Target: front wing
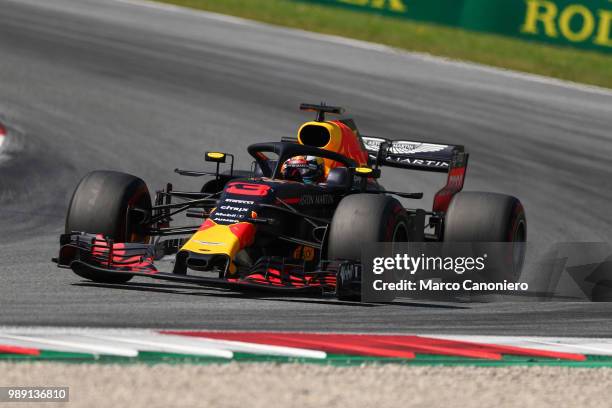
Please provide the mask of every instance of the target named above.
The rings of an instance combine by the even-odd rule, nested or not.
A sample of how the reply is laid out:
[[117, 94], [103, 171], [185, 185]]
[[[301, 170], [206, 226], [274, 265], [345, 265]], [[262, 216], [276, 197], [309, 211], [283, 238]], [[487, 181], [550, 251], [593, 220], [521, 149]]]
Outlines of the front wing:
[[235, 276], [216, 278], [160, 271], [153, 265], [158, 251], [154, 244], [123, 243], [115, 243], [111, 240], [102, 236], [83, 233], [63, 234], [60, 239], [61, 245], [59, 257], [53, 260], [62, 268], [68, 268], [81, 277], [95, 281], [112, 281], [112, 277], [121, 277], [126, 275], [144, 277], [160, 280], [194, 284], [206, 287], [223, 288], [240, 291], [258, 291], [282, 293], [309, 294], [335, 293], [340, 269], [348, 263], [344, 262], [325, 262], [325, 270], [311, 271], [307, 272], [298, 265], [276, 259], [261, 259], [249, 270]]

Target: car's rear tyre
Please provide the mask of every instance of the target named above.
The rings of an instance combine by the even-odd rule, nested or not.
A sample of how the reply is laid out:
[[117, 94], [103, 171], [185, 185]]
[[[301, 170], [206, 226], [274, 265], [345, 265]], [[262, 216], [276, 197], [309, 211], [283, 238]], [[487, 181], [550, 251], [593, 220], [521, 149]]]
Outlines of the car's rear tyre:
[[[148, 240], [142, 223], [144, 215], [151, 210], [151, 198], [144, 180], [128, 174], [112, 171], [94, 171], [85, 176], [80, 182], [74, 192], [70, 203], [66, 219], [65, 230], [67, 234], [75, 231], [103, 235], [110, 238], [115, 242], [147, 242]], [[129, 281], [134, 275], [127, 274], [119, 276], [115, 275], [93, 274], [81, 273], [80, 276], [96, 282], [107, 283], [123, 283]], [[132, 211], [138, 209], [144, 211]]]
[[[364, 245], [380, 242], [408, 242], [409, 232], [408, 218], [405, 210], [398, 200], [390, 196], [375, 194], [356, 194], [345, 197], [339, 204], [332, 219], [327, 238], [327, 259], [335, 260], [360, 261]], [[338, 290], [337, 295], [340, 300], [360, 300], [353, 292], [345, 294]]]
[[[506, 269], [496, 280], [516, 280], [520, 274], [525, 254], [525, 247], [522, 243], [526, 242], [527, 232], [527, 224], [524, 210], [520, 201], [514, 197], [501, 194], [482, 192], [461, 192], [454, 196], [445, 215], [443, 241], [448, 242], [507, 242], [518, 243], [510, 248], [511, 254], [489, 254], [489, 262], [494, 262], [501, 259], [506, 266], [494, 269]], [[507, 247], [499, 250], [507, 250]]]
[[462, 192], [455, 195], [450, 204], [445, 218], [444, 229], [444, 241], [455, 242], [522, 242], [526, 241], [527, 227], [525, 213], [522, 205], [517, 198], [503, 194], [480, 192]]

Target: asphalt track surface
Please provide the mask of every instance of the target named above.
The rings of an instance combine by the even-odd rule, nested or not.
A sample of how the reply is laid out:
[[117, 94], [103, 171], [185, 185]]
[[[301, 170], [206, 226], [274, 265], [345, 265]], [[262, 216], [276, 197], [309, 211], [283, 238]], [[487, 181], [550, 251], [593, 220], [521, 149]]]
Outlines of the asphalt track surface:
[[[328, 299], [253, 297], [183, 285], [170, 285], [145, 280], [114, 287], [87, 283], [49, 263], [56, 253], [69, 197], [79, 178], [93, 169], [116, 169], [144, 177], [152, 191], [170, 181], [177, 186], [198, 188], [197, 181], [175, 177], [173, 168], [202, 168], [202, 151], [217, 149], [233, 151], [248, 168], [247, 144], [293, 135], [305, 115], [296, 110], [299, 103], [325, 101], [347, 107], [365, 135], [464, 143], [472, 154], [466, 189], [504, 192], [521, 197], [527, 211], [530, 241], [610, 241], [612, 237], [612, 170], [612, 92], [389, 50], [378, 47], [210, 15], [116, 1], [0, 0], [0, 121], [8, 125], [9, 135], [0, 159], [0, 325], [121, 326], [226, 329], [322, 330], [612, 336], [612, 304], [568, 303], [433, 304], [409, 302], [387, 305], [350, 304]], [[387, 187], [429, 193], [423, 207], [431, 206], [432, 181], [441, 184], [441, 177], [391, 171], [383, 179]]]

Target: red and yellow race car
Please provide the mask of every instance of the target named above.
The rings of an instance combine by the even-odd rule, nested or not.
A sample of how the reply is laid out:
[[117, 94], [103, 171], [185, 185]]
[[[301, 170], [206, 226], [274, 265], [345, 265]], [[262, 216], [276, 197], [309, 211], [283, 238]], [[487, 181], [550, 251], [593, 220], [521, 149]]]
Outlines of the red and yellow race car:
[[[204, 159], [216, 166], [215, 171], [175, 170], [179, 175], [210, 178], [199, 191], [177, 191], [169, 184], [152, 199], [146, 184], [138, 177], [114, 171], [95, 171], [85, 176], [76, 188], [69, 206], [59, 256], [53, 260], [61, 267], [72, 269], [77, 275], [96, 282], [123, 284], [136, 276], [243, 290], [251, 289], [290, 292], [334, 293], [341, 299], [359, 298], [362, 269], [360, 263], [362, 246], [376, 242], [472, 241], [503, 242], [521, 242], [526, 240], [526, 218], [520, 201], [512, 196], [479, 192], [462, 192], [469, 154], [461, 146], [361, 136], [352, 119], [327, 120], [325, 116], [343, 114], [342, 107], [303, 104], [300, 109], [316, 112], [316, 120], [307, 122], [300, 127], [296, 138], [284, 138], [279, 142], [253, 144], [247, 148], [254, 160], [251, 171], [234, 171], [234, 156], [228, 153], [207, 152]], [[447, 182], [435, 196], [432, 209], [406, 209], [396, 197], [419, 200], [424, 196], [421, 192], [386, 191], [379, 182], [382, 166], [448, 173]], [[170, 225], [179, 212], [199, 221], [194, 225]], [[174, 256], [172, 270], [162, 271], [155, 266], [157, 260]]]

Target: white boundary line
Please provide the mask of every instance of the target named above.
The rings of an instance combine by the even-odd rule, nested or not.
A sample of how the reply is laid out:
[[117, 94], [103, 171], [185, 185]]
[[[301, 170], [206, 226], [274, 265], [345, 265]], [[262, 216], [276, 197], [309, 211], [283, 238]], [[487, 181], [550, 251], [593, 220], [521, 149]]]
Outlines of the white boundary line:
[[433, 335], [419, 335], [424, 337], [435, 338], [454, 341], [463, 341], [476, 343], [491, 344], [507, 346], [520, 347], [529, 349], [590, 355], [599, 355], [612, 356], [612, 338], [606, 338], [568, 337], [550, 337], [528, 336], [499, 336], [493, 335], [489, 336], [485, 335]]
[[205, 343], [198, 345], [188, 345], [170, 341], [139, 338], [136, 337], [132, 338], [124, 336], [109, 335], [105, 335], [98, 333], [91, 333], [86, 336], [98, 339], [102, 339], [121, 344], [126, 343], [134, 346], [141, 350], [169, 352], [184, 354], [217, 357], [229, 359], [233, 358], [233, 352], [215, 347]]
[[[102, 345], [96, 345], [82, 341], [64, 340], [65, 337], [61, 339], [46, 338], [41, 336], [39, 337], [12, 335], [2, 333], [0, 336], [0, 342], [4, 339], [12, 340], [16, 343], [21, 344], [25, 347], [32, 347], [33, 345], [43, 345], [52, 349], [57, 346], [61, 350], [68, 350], [76, 352], [88, 353], [96, 355], [111, 355], [127, 357], [134, 357], [138, 356], [138, 350], [132, 348], [118, 347]], [[36, 346], [35, 348], [40, 348], [40, 346]]]
[[262, 28], [286, 30], [305, 38], [368, 50], [415, 58], [428, 62], [484, 72], [502, 76], [513, 79], [518, 79], [541, 84], [554, 86], [612, 97], [612, 89], [549, 77], [541, 75], [494, 67], [467, 61], [454, 60], [425, 53], [402, 50], [381, 44], [331, 35], [312, 32], [299, 29], [273, 25], [237, 17], [206, 11], [192, 9], [174, 5], [146, 0], [112, 0], [118, 3], [170, 12], [196, 16], [207, 19], [232, 24], [257, 28]]
[[268, 345], [256, 343], [252, 343], [237, 341], [221, 340], [194, 336], [193, 338], [213, 344], [220, 348], [225, 348], [237, 352], [242, 352], [252, 354], [270, 355], [302, 358], [323, 359], [327, 358], [327, 353], [323, 351], [313, 350], [300, 348], [280, 346]]

